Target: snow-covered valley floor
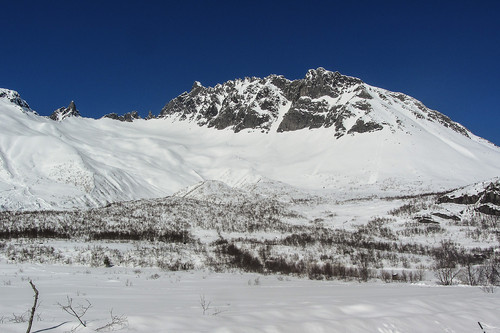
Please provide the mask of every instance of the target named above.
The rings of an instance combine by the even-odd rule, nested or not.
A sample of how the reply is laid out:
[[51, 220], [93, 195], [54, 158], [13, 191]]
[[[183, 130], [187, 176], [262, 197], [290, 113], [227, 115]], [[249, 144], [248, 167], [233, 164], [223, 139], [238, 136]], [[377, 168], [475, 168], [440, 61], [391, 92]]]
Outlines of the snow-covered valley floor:
[[83, 318], [89, 328], [78, 327], [77, 332], [91, 332], [111, 321], [110, 310], [124, 321], [109, 329], [124, 332], [482, 332], [477, 322], [482, 324], [486, 332], [500, 332], [500, 292], [487, 293], [478, 287], [453, 286], [449, 287], [439, 286], [429, 280], [419, 284], [370, 282], [315, 281], [286, 276], [233, 273], [217, 273], [206, 271], [171, 272], [152, 268], [135, 269], [118, 267], [104, 268], [34, 264], [12, 264], [3, 259], [0, 263], [0, 333], [25, 332], [28, 322], [13, 322], [20, 317], [28, 318], [34, 295], [29, 283], [30, 278], [38, 289], [40, 296], [32, 333], [63, 324], [47, 332], [68, 332], [77, 326], [77, 320], [64, 312], [58, 304], [67, 305], [70, 298], [74, 307], [92, 305]]

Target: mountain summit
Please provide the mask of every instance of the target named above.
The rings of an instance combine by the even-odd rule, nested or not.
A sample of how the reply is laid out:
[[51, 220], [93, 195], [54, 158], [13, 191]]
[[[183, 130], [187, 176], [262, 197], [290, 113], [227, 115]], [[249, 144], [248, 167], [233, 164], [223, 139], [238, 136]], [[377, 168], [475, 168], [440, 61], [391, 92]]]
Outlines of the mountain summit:
[[335, 137], [339, 138], [347, 134], [378, 131], [384, 128], [391, 130], [403, 129], [404, 125], [408, 123], [407, 118], [439, 123], [465, 136], [469, 136], [468, 131], [439, 112], [428, 109], [420, 102], [404, 94], [391, 92], [368, 85], [359, 79], [318, 68], [309, 70], [303, 79], [291, 81], [282, 76], [272, 75], [262, 79], [256, 77], [230, 81], [209, 88], [204, 87], [198, 82], [194, 83], [190, 92], [186, 92], [169, 102], [162, 110], [159, 117], [194, 122], [200, 126], [212, 127], [218, 129], [229, 129], [237, 133], [248, 128], [265, 132], [284, 132], [304, 129], [331, 128]]
[[81, 116], [75, 105], [74, 101], [71, 101], [68, 107], [62, 107], [54, 111], [49, 117], [51, 119], [55, 121], [61, 121], [69, 117], [81, 117]]

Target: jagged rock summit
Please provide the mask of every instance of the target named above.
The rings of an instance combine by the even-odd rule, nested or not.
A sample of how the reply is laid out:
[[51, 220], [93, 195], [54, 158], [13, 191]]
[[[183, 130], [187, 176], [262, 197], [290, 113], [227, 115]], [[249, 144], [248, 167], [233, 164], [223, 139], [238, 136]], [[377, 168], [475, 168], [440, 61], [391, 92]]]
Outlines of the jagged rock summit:
[[406, 118], [419, 119], [432, 122], [437, 122], [469, 137], [467, 129], [437, 111], [431, 110], [415, 99], [400, 93], [396, 93], [371, 86], [356, 78], [319, 68], [309, 70], [303, 79], [292, 81], [277, 75], [271, 75], [262, 79], [254, 77], [234, 80], [211, 87], [203, 87], [199, 82], [195, 82], [190, 91], [182, 94], [165, 105], [158, 118], [171, 119], [194, 122], [200, 126], [212, 127], [218, 129], [229, 129], [236, 132], [248, 129], [266, 132], [284, 132], [304, 129], [333, 128], [335, 138], [339, 138], [347, 134], [361, 133], [378, 131], [384, 128], [392, 130], [403, 129], [407, 123]]
[[130, 112], [123, 114], [125, 115], [120, 116], [116, 113], [110, 113], [103, 116], [102, 118], [107, 118], [120, 121], [123, 122], [133, 122], [134, 120], [141, 119], [141, 118], [138, 112], [136, 111], [132, 111]]
[[81, 116], [75, 105], [74, 101], [71, 101], [68, 107], [62, 107], [54, 111], [49, 117], [51, 119], [55, 121], [61, 121], [69, 117], [81, 117]]

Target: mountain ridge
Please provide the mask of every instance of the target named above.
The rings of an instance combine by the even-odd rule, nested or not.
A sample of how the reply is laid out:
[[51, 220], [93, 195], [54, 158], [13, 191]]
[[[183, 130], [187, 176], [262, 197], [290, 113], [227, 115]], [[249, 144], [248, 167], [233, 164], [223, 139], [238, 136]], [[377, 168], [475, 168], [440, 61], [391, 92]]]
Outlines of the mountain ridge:
[[427, 108], [420, 101], [401, 93], [395, 93], [368, 85], [358, 78], [343, 75], [338, 72], [332, 72], [320, 67], [316, 70], [312, 69], [307, 72], [304, 78], [292, 81], [278, 75], [270, 75], [264, 78], [250, 78], [231, 80], [213, 87], [204, 87], [196, 81], [189, 92], [185, 92], [172, 100], [163, 107], [158, 117], [162, 118], [196, 122], [200, 126], [213, 127], [217, 129], [228, 129], [238, 132], [245, 129], [259, 129], [264, 132], [275, 131], [281, 132], [297, 130], [306, 128], [333, 127], [337, 138], [346, 134], [367, 132], [380, 130], [386, 125], [392, 128], [397, 127], [397, 119], [395, 124], [386, 124], [371, 118], [374, 96], [381, 100], [384, 107], [388, 108], [393, 104], [412, 105], [415, 117], [439, 122], [466, 136], [470, 133], [466, 128], [438, 112]]
[[252, 188], [272, 196], [285, 197], [288, 191], [345, 197], [378, 195], [387, 196], [448, 190], [496, 177], [500, 174], [500, 149], [439, 112], [429, 109], [412, 97], [368, 85], [357, 79], [321, 69], [308, 71], [304, 79], [292, 81], [277, 75], [237, 80], [207, 88], [195, 82], [192, 89], [166, 104], [167, 109], [157, 117], [150, 117], [121, 122], [105, 117], [98, 119], [70, 116], [59, 122], [37, 115], [18, 94], [4, 89], [0, 101], [0, 209], [68, 209], [74, 207], [96, 207], [119, 201], [156, 198], [171, 195], [204, 181], [218, 181], [235, 188]]

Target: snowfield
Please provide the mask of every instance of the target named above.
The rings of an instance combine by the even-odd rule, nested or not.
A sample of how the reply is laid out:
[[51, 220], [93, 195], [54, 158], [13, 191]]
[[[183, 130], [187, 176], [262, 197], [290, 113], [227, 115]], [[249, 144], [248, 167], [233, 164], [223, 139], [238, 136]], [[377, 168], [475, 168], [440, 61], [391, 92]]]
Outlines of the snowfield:
[[[40, 305], [37, 309], [32, 332], [59, 326], [47, 332], [67, 332], [78, 326], [77, 320], [66, 313], [57, 304], [67, 305], [67, 297], [72, 299], [74, 305], [87, 305], [87, 299], [92, 305], [84, 317], [89, 328], [78, 327], [77, 332], [90, 332], [110, 322], [110, 312], [124, 320], [109, 330], [124, 332], [330, 332], [480, 332], [479, 321], [487, 333], [500, 331], [500, 293], [486, 293], [478, 287], [455, 286], [451, 287], [438, 286], [431, 282], [415, 284], [373, 282], [367, 283], [328, 281], [313, 281], [284, 276], [231, 273], [216, 273], [207, 271], [169, 272], [153, 269], [136, 269], [119, 267], [99, 268], [28, 264], [12, 264], [3, 259], [0, 263], [0, 331], [7, 333], [24, 332], [28, 323], [12, 323], [11, 318], [27, 313], [33, 303], [33, 292], [28, 282], [31, 278], [40, 293]], [[205, 311], [201, 305], [204, 299]]]
[[304, 79], [291, 81], [279, 76], [235, 80], [207, 89], [199, 83], [163, 107], [158, 118], [143, 120], [133, 113], [111, 118], [91, 119], [81, 117], [74, 103], [55, 111], [52, 118], [38, 116], [16, 92], [0, 88], [0, 332], [25, 332], [33, 301], [32, 281], [41, 293], [31, 333], [48, 332], [382, 332], [500, 332], [500, 297], [496, 289], [500, 284], [500, 147], [478, 137], [459, 124], [408, 96], [367, 85], [360, 80], [320, 69], [309, 71]]

